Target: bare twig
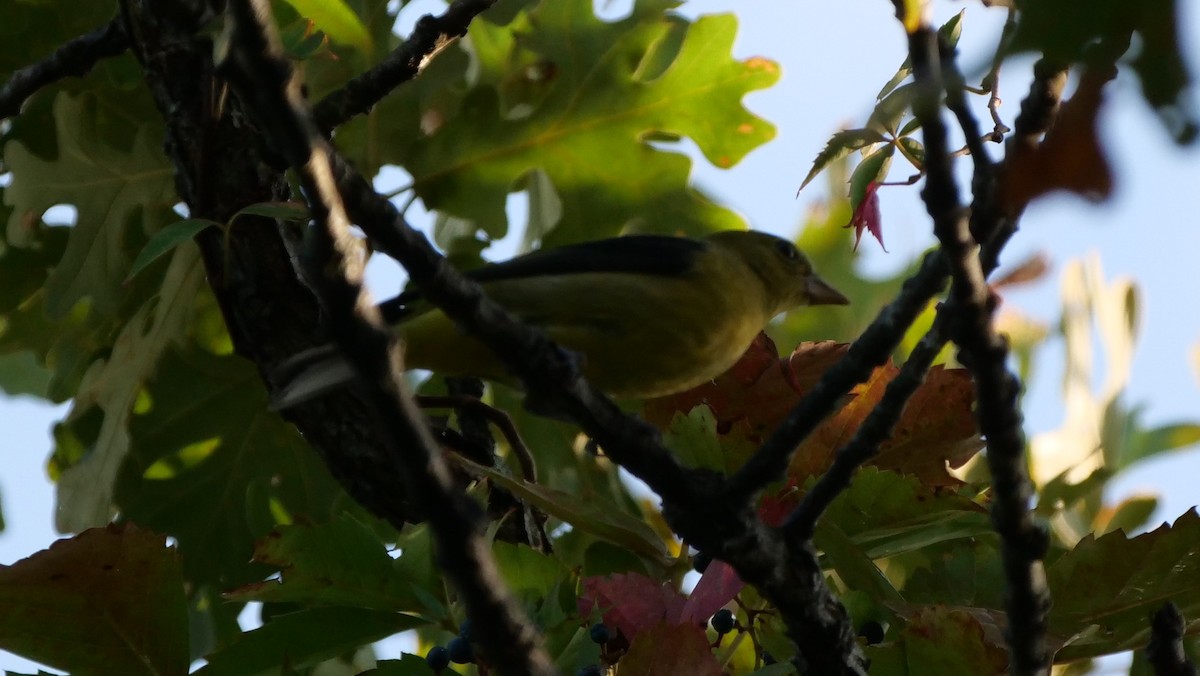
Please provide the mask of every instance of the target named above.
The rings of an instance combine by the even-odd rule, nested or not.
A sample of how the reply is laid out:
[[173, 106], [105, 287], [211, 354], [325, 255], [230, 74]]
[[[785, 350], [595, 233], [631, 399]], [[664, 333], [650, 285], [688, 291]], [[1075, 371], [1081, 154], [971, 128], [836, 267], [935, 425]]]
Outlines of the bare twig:
[[435, 396], [417, 396], [417, 403], [424, 408], [453, 408], [460, 412], [460, 416], [465, 412], [478, 416], [495, 425], [501, 431], [517, 459], [521, 468], [523, 479], [534, 484], [537, 480], [536, 464], [528, 448], [524, 443], [510, 416], [504, 411], [488, 405], [478, 398], [467, 395]]
[[825, 373], [814, 387], [807, 392], [756, 453], [731, 479], [730, 492], [739, 496], [751, 496], [782, 476], [794, 450], [834, 409], [838, 401], [856, 385], [866, 380], [874, 369], [884, 363], [899, 343], [908, 328], [933, 297], [944, 289], [946, 281], [946, 265], [940, 251], [927, 253], [919, 271], [905, 282], [898, 297], [881, 311], [872, 323], [851, 346], [845, 356]]
[[328, 328], [358, 377], [395, 462], [402, 464], [409, 492], [425, 506], [438, 544], [441, 565], [460, 593], [475, 624], [486, 655], [504, 673], [551, 674], [556, 670], [540, 644], [538, 633], [505, 589], [479, 528], [478, 506], [455, 490], [453, 479], [401, 378], [396, 342], [362, 287], [362, 262], [349, 231], [350, 223], [334, 180], [328, 147], [313, 122], [287, 60], [283, 57], [270, 20], [270, 6], [266, 0], [235, 0], [228, 3], [232, 29], [229, 50], [221, 66], [256, 113], [260, 127], [273, 138], [274, 145], [298, 171], [318, 229], [313, 244], [317, 283], [331, 319]]
[[922, 194], [952, 272], [951, 300], [955, 313], [948, 330], [961, 349], [960, 359], [972, 372], [975, 382], [981, 431], [988, 441], [987, 459], [992, 476], [995, 498], [992, 508], [992, 521], [1003, 542], [1003, 560], [1007, 583], [1006, 594], [1011, 674], [1049, 674], [1049, 653], [1045, 645], [1046, 619], [1050, 601], [1042, 561], [1048, 545], [1048, 533], [1034, 521], [1028, 506], [1033, 492], [1025, 470], [1025, 440], [1018, 402], [1019, 382], [1007, 369], [1008, 344], [995, 332], [990, 320], [995, 306], [987, 288], [976, 241], [970, 230], [967, 215], [960, 202], [946, 146], [946, 128], [940, 117], [938, 101], [942, 85], [936, 33], [925, 26], [910, 35], [910, 50], [918, 92], [914, 102], [914, 114], [921, 120], [927, 152], [927, 182]]
[[475, 17], [493, 5], [497, 0], [455, 0], [441, 16], [426, 15], [419, 20], [409, 38], [376, 66], [351, 80], [339, 89], [329, 94], [312, 109], [318, 127], [326, 133], [357, 115], [364, 114], [381, 99], [400, 85], [415, 78], [435, 54], [466, 33], [470, 23]]
[[121, 54], [129, 48], [129, 41], [122, 19], [118, 16], [105, 25], [88, 33], [65, 42], [53, 53], [38, 62], [14, 72], [7, 82], [0, 89], [0, 120], [18, 114], [25, 101], [41, 88], [67, 77], [82, 76], [91, 70], [100, 60]]

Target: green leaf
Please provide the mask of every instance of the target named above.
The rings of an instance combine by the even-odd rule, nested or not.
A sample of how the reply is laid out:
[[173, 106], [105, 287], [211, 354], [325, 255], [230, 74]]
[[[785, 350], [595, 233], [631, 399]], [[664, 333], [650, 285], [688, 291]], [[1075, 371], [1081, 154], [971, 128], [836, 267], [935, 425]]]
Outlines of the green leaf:
[[267, 395], [255, 368], [242, 358], [230, 355], [218, 356], [195, 348], [167, 351], [147, 387], [137, 414], [133, 416], [128, 429], [129, 456], [120, 468], [115, 500], [123, 517], [174, 536], [184, 557], [185, 574], [192, 583], [216, 582], [225, 588], [263, 579], [269, 572], [266, 566], [250, 563], [254, 543], [277, 523], [299, 516], [317, 523], [328, 520], [346, 498], [317, 456], [292, 427], [266, 408]]
[[825, 147], [816, 157], [812, 167], [800, 187], [801, 191], [814, 178], [831, 163], [849, 155], [853, 151], [862, 149], [872, 144], [885, 142], [889, 139], [875, 129], [853, 129], [840, 131], [834, 134], [827, 143]]
[[1119, 459], [1116, 463], [1116, 468], [1124, 469], [1135, 462], [1149, 458], [1164, 452], [1181, 450], [1200, 443], [1200, 424], [1188, 422], [1161, 426], [1156, 428], [1144, 429], [1139, 426], [1134, 428], [1124, 444], [1119, 447]]
[[0, 648], [59, 669], [83, 674], [182, 675], [188, 673], [188, 636], [186, 606], [177, 550], [166, 547], [165, 537], [129, 526], [112, 526], [102, 529], [91, 529], [9, 566], [0, 567]]
[[152, 236], [135, 260], [126, 279], [130, 279], [151, 263], [181, 244], [189, 242], [201, 231], [210, 226], [220, 227], [219, 223], [205, 219], [186, 219], [167, 226]]
[[904, 580], [903, 595], [910, 603], [978, 608], [1000, 611], [1004, 609], [1005, 577], [1001, 561], [999, 540], [994, 534], [982, 533], [975, 537], [943, 542], [912, 550], [902, 558], [889, 559], [888, 570]]
[[353, 46], [366, 55], [374, 51], [371, 36], [359, 18], [347, 5], [343, 0], [284, 0], [299, 13], [313, 22], [314, 26], [322, 31], [335, 41]]
[[43, 398], [48, 397], [51, 378], [51, 373], [40, 363], [35, 354], [30, 351], [18, 352], [0, 355], [0, 390], [10, 396], [25, 394]]
[[540, 68], [505, 71], [505, 77], [524, 77], [544, 90], [525, 115], [504, 111], [497, 87], [481, 84], [464, 101], [460, 112], [413, 146], [405, 166], [413, 176], [415, 190], [428, 207], [474, 221], [493, 239], [506, 233], [505, 205], [508, 193], [529, 173], [540, 168], [550, 180], [562, 204], [563, 217], [545, 244], [554, 244], [613, 234], [630, 225], [641, 231], [697, 233], [740, 226], [741, 218], [715, 205], [687, 185], [691, 161], [679, 153], [659, 151], [646, 141], [661, 134], [689, 137], [716, 166], [729, 167], [775, 134], [772, 126], [747, 112], [740, 102], [745, 93], [772, 85], [779, 76], [778, 66], [762, 58], [738, 63], [729, 57], [737, 25], [731, 15], [703, 17], [688, 27], [673, 61], [654, 79], [640, 79], [647, 59], [659, 59], [668, 33], [679, 30], [678, 19], [663, 20], [662, 10], [674, 4], [655, 0], [637, 3], [632, 16], [614, 23], [596, 19], [590, 0], [541, 3], [527, 17], [537, 30], [518, 34], [506, 64], [543, 64]]
[[904, 599], [891, 583], [882, 573], [869, 556], [829, 520], [823, 520], [818, 523], [814, 539], [814, 543], [825, 555], [838, 575], [850, 588], [866, 592], [873, 599], [883, 602], [902, 602]]
[[[962, 20], [966, 10], [962, 10], [943, 24], [938, 30], [940, 41], [952, 48], [956, 47], [961, 36]], [[877, 95], [877, 101], [881, 100], [893, 91], [906, 78], [912, 73], [911, 57], [906, 57], [896, 74], [884, 86]]]
[[508, 588], [514, 595], [536, 601], [547, 599], [562, 580], [570, 578], [570, 574], [562, 563], [525, 545], [518, 545], [502, 542], [495, 542], [492, 548], [495, 560]]
[[721, 445], [717, 437], [716, 419], [709, 406], [701, 405], [693, 408], [688, 414], [676, 413], [662, 441], [681, 462], [689, 467], [706, 469], [723, 472], [727, 469]]
[[975, 537], [992, 531], [986, 510], [971, 500], [948, 491], [936, 491], [923, 485], [917, 478], [868, 466], [859, 470], [849, 488], [841, 493], [827, 511], [824, 520], [836, 526], [872, 558], [890, 556], [950, 540]]
[[991, 619], [986, 616], [981, 617], [967, 610], [934, 606], [916, 609], [906, 617], [907, 623], [896, 640], [903, 646], [905, 673], [914, 675], [927, 674], [1002, 674], [1008, 661], [1002, 634], [998, 631], [989, 632], [982, 621]]
[[[255, 546], [254, 560], [280, 570], [280, 579], [251, 583], [225, 594], [225, 598], [236, 601], [297, 602], [419, 613], [425, 609], [412, 590], [413, 585], [428, 580], [411, 578], [403, 573], [399, 562], [391, 558], [383, 544], [372, 530], [351, 516], [343, 514], [336, 520], [316, 526], [303, 525], [281, 526], [275, 532], [259, 541]], [[406, 549], [398, 561], [410, 555]], [[413, 552], [415, 558], [421, 553]]]
[[235, 643], [209, 656], [207, 665], [195, 672], [196, 676], [277, 676], [284, 664], [293, 669], [304, 668], [390, 636], [423, 625], [425, 621], [402, 614], [369, 609], [332, 607], [306, 610], [279, 616], [260, 628], [247, 632]]
[[1145, 525], [1158, 507], [1159, 501], [1156, 497], [1133, 497], [1123, 501], [1112, 509], [1112, 514], [1099, 533], [1107, 533], [1120, 530], [1127, 534], [1131, 533]]
[[429, 676], [431, 672], [425, 658], [404, 652], [399, 660], [380, 660], [376, 662], [376, 667], [361, 673], [359, 676]]
[[886, 178], [896, 147], [893, 143], [882, 147], [864, 158], [855, 169], [850, 180], [849, 196], [852, 209], [856, 209], [865, 197], [868, 185], [873, 182], [883, 182]]
[[909, 136], [905, 136], [898, 139], [899, 144], [903, 151], [902, 155], [919, 171], [924, 172], [924, 167], [925, 151], [923, 145], [917, 140]]
[[643, 521], [600, 503], [595, 498], [585, 499], [539, 484], [532, 484], [508, 476], [492, 468], [481, 466], [457, 456], [452, 456], [454, 460], [473, 474], [484, 476], [513, 493], [517, 497], [528, 502], [549, 514], [612, 543], [620, 545], [665, 566], [670, 564], [671, 559], [662, 540], [649, 525]]
[[99, 117], [96, 98], [87, 94], [75, 97], [63, 94], [53, 104], [59, 156], [47, 160], [33, 153], [21, 141], [4, 145], [4, 161], [14, 178], [5, 193], [5, 202], [13, 207], [8, 226], [9, 242], [23, 246], [22, 225], [30, 216], [39, 216], [49, 207], [63, 203], [75, 205], [78, 215], [62, 258], [47, 282], [46, 312], [53, 319], [62, 319], [80, 299], [92, 298], [95, 309], [104, 315], [112, 315], [123, 298], [121, 284], [127, 276], [131, 259], [125, 248], [133, 228], [149, 232], [156, 228], [158, 215], [168, 210], [174, 199], [173, 172], [161, 150], [160, 130], [147, 126], [138, 131], [128, 152], [111, 145], [96, 127]]
[[[77, 531], [107, 523], [114, 513], [112, 501], [114, 482], [130, 447], [129, 418], [146, 379], [154, 373], [160, 356], [172, 341], [177, 340], [189, 326], [197, 294], [204, 277], [198, 250], [194, 247], [176, 249], [158, 294], [146, 302], [120, 331], [107, 357], [91, 364], [75, 396], [68, 423], [98, 411], [103, 412], [103, 422], [82, 458], [65, 468], [58, 482], [57, 526], [62, 531]], [[181, 394], [186, 396], [190, 383], [180, 383]]]
[[311, 216], [306, 205], [294, 202], [280, 202], [264, 202], [252, 204], [241, 209], [230, 219], [230, 224], [235, 223], [240, 216], [248, 215], [279, 219], [285, 221], [307, 221]]
[[894, 90], [878, 103], [869, 118], [865, 127], [883, 134], [897, 135], [897, 128], [900, 122], [908, 112], [916, 91], [914, 83], [908, 83]]
[[1150, 626], [1146, 619], [1166, 601], [1174, 602], [1185, 617], [1195, 617], [1200, 611], [1200, 517], [1193, 508], [1170, 526], [1164, 525], [1152, 532], [1129, 539], [1119, 531], [1099, 537], [1088, 535], [1071, 551], [1063, 554], [1047, 568], [1047, 579], [1054, 602], [1049, 615], [1051, 633], [1067, 638], [1066, 645], [1056, 654], [1056, 662], [1083, 659], [1144, 646], [1149, 638]]

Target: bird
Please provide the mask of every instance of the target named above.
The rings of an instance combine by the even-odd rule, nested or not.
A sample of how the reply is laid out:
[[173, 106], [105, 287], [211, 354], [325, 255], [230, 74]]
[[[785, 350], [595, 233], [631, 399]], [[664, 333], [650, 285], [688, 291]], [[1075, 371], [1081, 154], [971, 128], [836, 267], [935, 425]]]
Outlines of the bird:
[[[678, 393], [714, 379], [734, 364], [773, 317], [800, 306], [849, 304], [849, 299], [816, 274], [808, 258], [789, 240], [758, 231], [726, 230], [695, 239], [662, 235], [628, 235], [540, 250], [468, 271], [465, 275], [480, 284], [490, 298], [527, 323], [543, 330], [551, 339], [582, 356], [582, 372], [595, 387], [617, 399], [646, 399]], [[424, 299], [417, 287], [379, 305], [380, 312], [403, 339], [405, 368], [429, 370], [447, 376], [469, 376], [515, 385], [514, 377], [490, 349], [458, 328], [450, 318]], [[279, 411], [355, 381], [351, 368], [332, 346], [321, 346], [285, 362], [271, 406]]]

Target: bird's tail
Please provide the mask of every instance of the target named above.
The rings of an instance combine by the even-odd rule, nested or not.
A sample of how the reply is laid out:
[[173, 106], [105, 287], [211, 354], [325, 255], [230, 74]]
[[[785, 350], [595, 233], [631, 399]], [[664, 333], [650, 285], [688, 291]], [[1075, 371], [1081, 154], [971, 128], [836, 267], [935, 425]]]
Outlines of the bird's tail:
[[350, 366], [333, 345], [325, 345], [307, 350], [288, 359], [276, 367], [272, 374], [271, 381], [282, 384], [272, 395], [270, 406], [272, 410], [283, 410], [304, 403], [330, 391], [346, 386], [354, 380], [354, 374]]

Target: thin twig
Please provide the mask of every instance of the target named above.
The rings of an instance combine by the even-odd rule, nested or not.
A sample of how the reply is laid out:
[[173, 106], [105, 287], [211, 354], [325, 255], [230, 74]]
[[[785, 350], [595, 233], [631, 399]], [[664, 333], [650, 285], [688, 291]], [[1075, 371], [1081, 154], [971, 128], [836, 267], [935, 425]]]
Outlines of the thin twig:
[[523, 441], [511, 418], [505, 411], [486, 404], [476, 397], [466, 396], [435, 396], [421, 395], [416, 397], [418, 405], [424, 408], [450, 408], [469, 411], [485, 418], [499, 429], [515, 455], [521, 468], [523, 478], [530, 483], [537, 483], [536, 463], [530, 451]]
[[67, 77], [82, 76], [91, 70], [100, 60], [121, 54], [129, 48], [129, 40], [120, 16], [111, 19], [107, 24], [88, 33], [67, 41], [47, 57], [13, 73], [9, 79], [0, 89], [0, 120], [18, 114], [25, 101], [41, 88]]
[[834, 409], [839, 401], [856, 385], [866, 380], [875, 368], [885, 363], [918, 315], [926, 308], [930, 300], [945, 288], [947, 270], [944, 258], [938, 250], [927, 253], [919, 270], [905, 282], [897, 298], [880, 311], [879, 315], [851, 346], [843, 358], [823, 374], [820, 380], [807, 392], [756, 453], [731, 479], [730, 492], [740, 496], [752, 496], [782, 476], [795, 449]]
[[914, 349], [896, 377], [889, 382], [881, 399], [856, 431], [850, 442], [838, 450], [832, 465], [805, 495], [801, 503], [792, 513], [782, 527], [786, 538], [811, 539], [818, 520], [835, 498], [849, 486], [854, 473], [859, 467], [877, 454], [881, 443], [889, 438], [908, 401], [924, 381], [927, 373], [946, 341], [939, 320], [925, 335]]
[[1002, 555], [1006, 578], [1010, 672], [1020, 676], [1049, 674], [1049, 654], [1045, 642], [1049, 596], [1042, 559], [1048, 546], [1048, 533], [1034, 521], [1029, 506], [1033, 491], [1025, 469], [1025, 439], [1019, 407], [1019, 381], [1007, 369], [1008, 343], [995, 332], [991, 322], [994, 307], [965, 209], [961, 206], [946, 144], [946, 128], [939, 113], [938, 99], [943, 88], [936, 32], [925, 26], [910, 35], [910, 51], [918, 93], [914, 100], [914, 114], [921, 120], [927, 154], [927, 181], [922, 195], [951, 269], [951, 300], [955, 313], [947, 328], [961, 350], [960, 359], [971, 371], [976, 385], [980, 430], [988, 441], [987, 460], [991, 471], [995, 498], [992, 507], [992, 522], [1002, 541]]
[[426, 64], [441, 50], [466, 33], [471, 21], [478, 15], [495, 4], [496, 0], [455, 0], [441, 16], [426, 15], [419, 20], [409, 38], [377, 65], [351, 80], [315, 105], [313, 115], [319, 128], [327, 134], [353, 117], [367, 112], [381, 99], [400, 85], [417, 77]]

